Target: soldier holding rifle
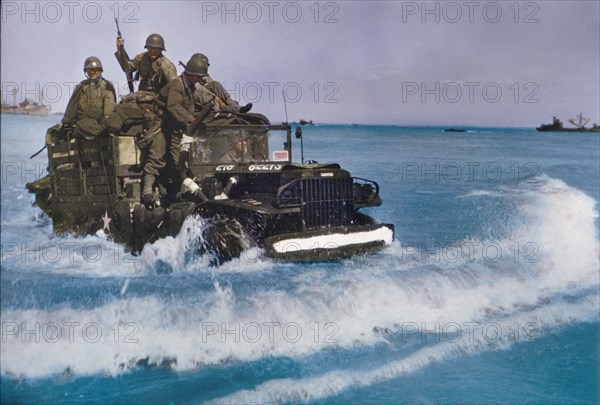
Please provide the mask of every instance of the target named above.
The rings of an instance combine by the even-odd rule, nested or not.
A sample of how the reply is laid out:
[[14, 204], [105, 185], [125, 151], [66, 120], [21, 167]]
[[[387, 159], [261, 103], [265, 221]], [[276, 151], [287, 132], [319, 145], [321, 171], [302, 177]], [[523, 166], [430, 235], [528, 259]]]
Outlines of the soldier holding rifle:
[[[136, 80], [139, 79], [138, 94], [145, 93], [152, 95], [157, 102], [159, 91], [170, 81], [177, 78], [177, 71], [172, 62], [161, 53], [165, 50], [165, 42], [160, 34], [150, 34], [146, 40], [145, 47], [147, 51], [137, 55], [134, 59], [130, 59], [124, 48], [124, 40], [121, 35], [116, 18], [118, 36], [116, 41], [117, 49], [115, 55], [122, 69], [126, 73], [130, 92], [133, 92], [133, 81], [132, 74], [136, 71]], [[148, 124], [148, 128], [138, 140], [138, 146], [142, 152], [143, 176], [142, 203], [149, 209], [153, 209], [156, 202], [154, 196], [153, 189], [155, 181], [165, 166], [165, 154], [167, 146], [167, 141], [161, 129], [161, 122], [159, 116], [155, 116], [152, 122]]]
[[[164, 40], [160, 34], [152, 34], [147, 37], [145, 45], [147, 51], [139, 54], [133, 59], [130, 59], [124, 48], [124, 39], [119, 35], [116, 40], [117, 48], [115, 55], [122, 69], [126, 73], [131, 73], [136, 72], [136, 80], [139, 79], [139, 85], [138, 90], [152, 91], [157, 93], [171, 80], [177, 77], [177, 72], [174, 64], [166, 57], [161, 53], [166, 50]], [[131, 85], [130, 90], [133, 90]]]

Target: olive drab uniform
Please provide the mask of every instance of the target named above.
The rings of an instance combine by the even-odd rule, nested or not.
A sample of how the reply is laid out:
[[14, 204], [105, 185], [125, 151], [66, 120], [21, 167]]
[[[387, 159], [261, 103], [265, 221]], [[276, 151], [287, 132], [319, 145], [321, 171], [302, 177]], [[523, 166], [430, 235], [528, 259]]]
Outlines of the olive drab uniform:
[[122, 52], [115, 52], [115, 55], [121, 67], [124, 72], [137, 72], [135, 77], [139, 77], [139, 83], [138, 90], [144, 90], [158, 92], [171, 80], [177, 76], [177, 71], [175, 65], [167, 58], [161, 54], [156, 60], [152, 61], [149, 55], [145, 52], [139, 54], [131, 61], [123, 48]]
[[[124, 72], [137, 72], [136, 77], [139, 81], [138, 91], [152, 92], [158, 94], [169, 82], [177, 77], [177, 71], [173, 63], [161, 53], [154, 61], [147, 52], [140, 53], [132, 61], [123, 47], [114, 54]], [[143, 200], [149, 209], [154, 203], [152, 193], [154, 181], [166, 164], [165, 160], [166, 142], [165, 136], [161, 131], [161, 122], [157, 116], [138, 144], [142, 154], [141, 159], [143, 166], [144, 175]], [[164, 40], [157, 34], [151, 34], [146, 41], [146, 48], [157, 47], [164, 50]]]
[[62, 121], [63, 125], [74, 125], [77, 134], [87, 137], [97, 136], [103, 130], [103, 123], [106, 118], [111, 115], [116, 103], [116, 94], [113, 84], [102, 78], [100, 80], [94, 81], [87, 79], [79, 83], [76, 87], [68, 104]]
[[[158, 176], [160, 171], [165, 165], [164, 155], [165, 153], [165, 142], [163, 134], [161, 132], [160, 115], [160, 110], [156, 100], [159, 96], [155, 93], [150, 91], [140, 91], [123, 96], [121, 101], [115, 108], [113, 113], [106, 121], [107, 130], [118, 134], [126, 123], [135, 122], [142, 125], [142, 131], [136, 135], [136, 144], [141, 153], [140, 156], [140, 161], [143, 166], [144, 176], [144, 184], [148, 185], [147, 193], [152, 195], [152, 187], [156, 176]], [[152, 176], [146, 178], [146, 175]]]
[[[240, 110], [240, 106], [238, 102], [234, 100], [221, 84], [221, 83], [212, 79], [209, 75], [204, 75], [197, 88], [195, 93], [195, 97], [198, 104], [202, 105], [208, 102], [213, 102], [214, 106], [214, 111], [239, 112]], [[218, 103], [214, 102], [215, 95], [218, 97], [224, 102], [225, 106], [221, 107]]]
[[207, 56], [201, 53], [197, 53], [193, 55], [188, 63], [193, 63], [195, 73], [201, 77], [197, 84], [195, 96], [197, 104], [203, 106], [209, 103], [213, 104], [212, 110], [215, 112], [247, 113], [252, 107], [251, 102], [241, 108], [237, 101], [233, 99], [221, 84], [210, 77], [208, 73], [208, 69], [210, 65]]
[[178, 182], [181, 180], [177, 170], [179, 158], [181, 138], [195, 118], [195, 97], [194, 99], [195, 86], [186, 80], [185, 73], [168, 83], [161, 91], [161, 97], [165, 106], [165, 114], [163, 115], [162, 130], [166, 140], [167, 148], [167, 152], [166, 156], [168, 171], [172, 178]]

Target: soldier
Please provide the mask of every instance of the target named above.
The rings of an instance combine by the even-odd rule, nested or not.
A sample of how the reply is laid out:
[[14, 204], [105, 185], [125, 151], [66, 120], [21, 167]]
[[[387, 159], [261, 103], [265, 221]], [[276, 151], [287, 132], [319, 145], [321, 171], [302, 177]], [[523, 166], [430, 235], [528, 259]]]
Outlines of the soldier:
[[[178, 187], [181, 180], [177, 168], [179, 161], [180, 145], [181, 139], [195, 119], [195, 112], [194, 92], [197, 84], [201, 79], [200, 60], [196, 58], [189, 61], [186, 66], [184, 73], [170, 81], [160, 92], [160, 97], [165, 107], [162, 123], [162, 131], [164, 135], [166, 143], [166, 161], [167, 171], [166, 175], [170, 177], [173, 189], [168, 190], [169, 195], [173, 193], [175, 187]], [[148, 190], [144, 189], [144, 193]]]
[[117, 51], [115, 55], [121, 67], [124, 72], [136, 72], [136, 81], [139, 77], [139, 85], [138, 90], [152, 91], [158, 93], [166, 84], [177, 76], [177, 72], [173, 63], [161, 53], [165, 50], [164, 40], [160, 34], [151, 34], [146, 40], [145, 47], [147, 51], [138, 55], [131, 61], [124, 48], [124, 40], [121, 36], [117, 38]]
[[247, 152], [247, 140], [240, 138], [236, 138], [232, 143], [231, 147], [229, 149], [224, 155], [219, 158], [219, 162], [226, 163], [233, 163], [242, 162], [244, 157]]
[[102, 77], [103, 68], [99, 58], [92, 56], [85, 60], [83, 70], [87, 78], [77, 85], [68, 103], [62, 122], [63, 125], [75, 125], [75, 134], [87, 138], [92, 138], [101, 134], [104, 129], [104, 121], [112, 112], [115, 106], [116, 94], [113, 84]]
[[214, 102], [214, 111], [238, 112], [245, 113], [251, 110], [252, 104], [250, 103], [241, 107], [237, 101], [233, 99], [225, 89], [218, 81], [214, 81], [208, 74], [208, 68], [210, 65], [207, 57], [201, 53], [195, 53], [190, 60], [195, 60], [197, 64], [198, 70], [201, 74], [201, 80], [198, 85], [195, 96], [197, 102], [202, 105], [208, 102]]
[[[141, 53], [131, 60], [124, 48], [124, 40], [120, 35], [117, 39], [117, 51], [115, 55], [124, 72], [136, 72], [136, 80], [139, 79], [138, 91], [145, 92], [155, 95], [172, 80], [177, 78], [177, 71], [172, 62], [161, 53], [166, 50], [164, 40], [160, 34], [152, 34], [147, 37], [145, 45], [147, 52]], [[165, 158], [166, 142], [165, 137], [161, 130], [161, 122], [157, 115], [152, 121], [138, 144], [142, 154], [141, 158], [144, 172], [143, 181], [142, 202], [149, 210], [153, 209], [155, 202], [153, 191], [154, 182], [159, 173], [166, 165]]]

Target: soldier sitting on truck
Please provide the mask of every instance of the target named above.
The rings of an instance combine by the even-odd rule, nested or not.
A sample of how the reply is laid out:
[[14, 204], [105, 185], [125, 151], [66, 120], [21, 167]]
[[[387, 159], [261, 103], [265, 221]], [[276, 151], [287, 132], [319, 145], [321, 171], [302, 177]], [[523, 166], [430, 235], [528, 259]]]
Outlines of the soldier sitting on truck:
[[105, 120], [112, 112], [115, 105], [116, 93], [113, 84], [102, 77], [103, 68], [99, 58], [92, 56], [85, 60], [83, 70], [87, 79], [79, 83], [76, 87], [70, 99], [62, 120], [63, 127], [68, 126], [74, 126], [75, 135], [81, 137], [88, 139], [92, 139], [104, 132], [104, 124]]
[[240, 106], [238, 102], [232, 98], [222, 85], [217, 81], [213, 80], [208, 73], [209, 62], [207, 57], [201, 53], [195, 53], [190, 60], [194, 60], [198, 67], [198, 69], [201, 74], [201, 79], [196, 87], [195, 97], [197, 103], [203, 105], [209, 102], [214, 102], [214, 111], [223, 111], [237, 113], [247, 113], [252, 107], [252, 103], [249, 103], [244, 106]]

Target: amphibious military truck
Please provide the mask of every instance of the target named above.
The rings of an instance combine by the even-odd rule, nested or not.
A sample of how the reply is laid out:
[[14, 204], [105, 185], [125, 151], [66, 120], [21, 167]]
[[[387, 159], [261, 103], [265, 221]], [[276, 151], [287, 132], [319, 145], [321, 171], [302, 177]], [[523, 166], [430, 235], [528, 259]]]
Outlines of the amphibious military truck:
[[[192, 137], [184, 137], [183, 152], [186, 177], [177, 193], [166, 193], [160, 181], [156, 184], [155, 193], [160, 205], [152, 208], [141, 204], [142, 156], [135, 142], [144, 130], [141, 124], [126, 125], [117, 135], [102, 136], [88, 141], [57, 125], [49, 129], [46, 136], [50, 175], [26, 186], [37, 197], [35, 202], [52, 220], [55, 233], [92, 234], [102, 231], [135, 252], [140, 252], [146, 244], [167, 236], [177, 236], [189, 216], [200, 216], [205, 223], [197, 248], [198, 254], [211, 254], [217, 263], [239, 256], [245, 249], [259, 246], [267, 257], [302, 261], [331, 260], [379, 250], [394, 239], [394, 227], [390, 224], [379, 224], [372, 218], [360, 212], [362, 208], [380, 206], [379, 185], [373, 181], [355, 177], [335, 163], [294, 163], [292, 151], [292, 129], [288, 124], [272, 125], [263, 116], [220, 113], [196, 128]], [[298, 128], [295, 137], [302, 136]]]

